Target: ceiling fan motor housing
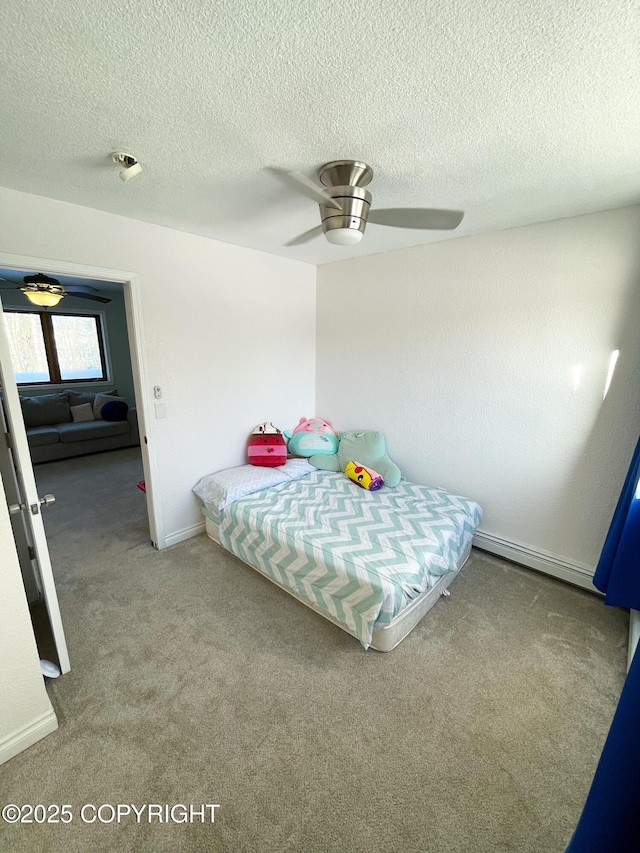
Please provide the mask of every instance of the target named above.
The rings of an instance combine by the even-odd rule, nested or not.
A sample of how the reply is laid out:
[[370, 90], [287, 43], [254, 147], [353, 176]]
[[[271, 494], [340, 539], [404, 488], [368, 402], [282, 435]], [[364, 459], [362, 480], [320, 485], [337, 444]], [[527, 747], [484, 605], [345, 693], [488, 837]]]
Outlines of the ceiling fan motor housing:
[[65, 295], [65, 291], [63, 287], [59, 285], [33, 284], [26, 284], [24, 287], [20, 288], [23, 292], [48, 293], [63, 295]]
[[357, 230], [364, 233], [370, 209], [371, 195], [365, 188], [373, 178], [373, 171], [365, 162], [349, 160], [337, 160], [323, 165], [318, 171], [319, 179], [326, 189], [327, 194], [338, 201], [342, 208], [342, 214], [330, 205], [320, 204], [323, 233], [336, 229], [346, 229]]
[[370, 209], [371, 195], [366, 189], [354, 186], [337, 186], [327, 188], [326, 193], [338, 201], [342, 208], [342, 213], [330, 205], [321, 203], [320, 208], [323, 232], [327, 232], [334, 229], [349, 229], [358, 230], [364, 233]]
[[23, 281], [26, 286], [33, 290], [61, 290], [64, 292], [58, 280], [41, 273], [30, 275], [23, 277]]

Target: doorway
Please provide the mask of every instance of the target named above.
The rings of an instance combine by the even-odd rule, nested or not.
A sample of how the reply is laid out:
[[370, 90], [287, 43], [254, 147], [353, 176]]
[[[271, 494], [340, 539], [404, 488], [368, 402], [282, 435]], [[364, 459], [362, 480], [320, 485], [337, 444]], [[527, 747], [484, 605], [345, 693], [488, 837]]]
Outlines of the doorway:
[[[105, 363], [104, 386], [94, 390], [115, 392], [129, 399], [136, 411], [140, 440], [140, 445], [137, 451], [132, 447], [113, 451], [114, 457], [119, 454], [119, 462], [129, 465], [131, 471], [140, 470], [140, 488], [136, 488], [136, 480], [130, 484], [140, 505], [135, 508], [145, 523], [138, 529], [156, 549], [162, 532], [158, 520], [158, 508], [154, 493], [154, 460], [150, 450], [144, 393], [146, 387], [139, 285], [137, 276], [130, 273], [51, 261], [0, 254], [0, 276], [6, 281], [0, 295], [6, 298], [13, 289], [10, 283], [34, 272], [43, 273], [71, 286], [63, 298], [67, 303], [64, 315], [76, 318], [98, 313], [109, 303], [119, 302], [122, 308], [122, 328], [109, 330], [110, 325], [115, 328], [117, 312], [111, 311], [112, 316], [96, 320], [104, 334]], [[28, 531], [21, 537], [19, 524], [14, 526], [14, 535], [23, 573], [27, 595], [32, 604], [32, 619], [41, 650], [52, 648], [50, 625], [51, 620], [43, 617], [50, 609], [46, 600], [51, 591], [44, 588], [36, 566], [34, 571], [33, 551]], [[66, 459], [35, 466], [35, 480], [41, 479], [45, 485], [53, 481], [57, 464], [60, 471], [67, 463]], [[7, 502], [16, 507], [18, 482], [11, 483], [11, 477], [7, 472], [7, 451], [0, 446], [0, 456], [4, 456], [3, 473]], [[92, 461], [86, 466], [87, 474], [110, 481], [112, 477], [104, 475], [105, 466], [96, 463], [99, 457], [109, 457], [109, 452], [77, 457]], [[18, 286], [4, 307], [5, 311], [17, 313], [16, 308], [29, 312], [29, 304]], [[79, 299], [73, 297], [73, 284], [89, 288], [86, 292], [99, 294], [101, 302], [87, 296], [79, 306]], [[62, 390], [51, 383], [37, 387], [40, 394]], [[130, 364], [128, 382], [123, 363], [123, 341]], [[81, 394], [90, 385], [77, 380], [74, 391]], [[13, 375], [13, 365], [3, 364], [4, 376]], [[13, 418], [20, 417], [25, 426], [18, 402], [18, 412], [13, 411]], [[32, 389], [22, 384], [21, 394], [31, 393]], [[80, 310], [84, 304], [100, 310]], [[39, 376], [26, 378], [38, 385]], [[75, 475], [84, 466], [80, 463], [75, 466]], [[62, 372], [56, 378], [66, 385]], [[22, 306], [16, 305], [16, 296], [24, 302]], [[35, 455], [35, 450], [29, 449], [28, 457]], [[3, 312], [2, 323], [8, 319]], [[116, 387], [117, 380], [123, 388]], [[5, 394], [4, 407], [8, 403]], [[78, 524], [82, 523], [79, 513]], [[53, 609], [57, 610], [57, 600]]]

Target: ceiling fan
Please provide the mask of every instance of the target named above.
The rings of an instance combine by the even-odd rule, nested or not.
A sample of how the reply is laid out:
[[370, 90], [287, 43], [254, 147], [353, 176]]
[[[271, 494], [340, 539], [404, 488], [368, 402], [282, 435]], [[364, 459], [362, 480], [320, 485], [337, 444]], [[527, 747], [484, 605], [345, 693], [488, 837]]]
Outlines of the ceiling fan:
[[0, 281], [6, 284], [0, 284], [0, 288], [7, 290], [21, 290], [32, 303], [40, 307], [53, 307], [66, 295], [109, 304], [110, 299], [97, 295], [98, 290], [90, 285], [82, 284], [69, 284], [63, 285], [56, 279], [40, 273], [22, 277], [22, 286], [15, 281], [0, 277]]
[[303, 244], [323, 233], [330, 243], [346, 246], [358, 244], [361, 240], [368, 222], [380, 225], [423, 230], [453, 230], [460, 224], [464, 215], [463, 211], [422, 208], [391, 208], [371, 209], [372, 194], [365, 188], [373, 179], [373, 169], [363, 162], [350, 160], [337, 160], [321, 166], [317, 173], [323, 188], [300, 172], [284, 172], [280, 170], [271, 170], [295, 186], [298, 190], [319, 203], [322, 224], [294, 238], [284, 245], [291, 246]]

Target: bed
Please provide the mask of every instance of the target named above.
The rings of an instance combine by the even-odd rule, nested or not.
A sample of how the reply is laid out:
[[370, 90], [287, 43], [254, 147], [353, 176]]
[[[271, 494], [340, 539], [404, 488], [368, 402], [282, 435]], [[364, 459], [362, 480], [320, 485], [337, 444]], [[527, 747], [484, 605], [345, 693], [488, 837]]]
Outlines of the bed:
[[362, 489], [343, 475], [308, 468], [303, 475], [241, 497], [220, 508], [207, 501], [202, 508], [208, 536], [300, 601], [359, 640], [364, 647], [389, 652], [404, 639], [442, 595], [448, 594], [448, 587], [467, 561], [473, 535], [482, 515], [479, 505], [472, 500], [402, 480], [396, 488], [372, 492]]

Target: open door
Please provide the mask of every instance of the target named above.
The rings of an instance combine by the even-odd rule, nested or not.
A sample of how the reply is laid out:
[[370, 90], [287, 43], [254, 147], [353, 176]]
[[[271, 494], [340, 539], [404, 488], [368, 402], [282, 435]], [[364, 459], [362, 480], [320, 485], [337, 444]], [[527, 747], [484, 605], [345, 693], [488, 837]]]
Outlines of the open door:
[[[23, 512], [10, 514], [11, 525], [29, 605], [42, 599], [42, 591], [39, 584], [37, 568], [32, 557], [33, 547], [29, 539], [29, 532]], [[22, 501], [18, 480], [9, 445], [9, 432], [5, 416], [3, 403], [0, 393], [0, 478], [4, 486], [4, 490], [8, 506], [18, 506]]]
[[[35, 570], [36, 582], [44, 599], [60, 668], [63, 674], [69, 672], [70, 664], [41, 511], [42, 507], [54, 502], [53, 496], [39, 497], [30, 455], [17, 387], [14, 376], [2, 304], [0, 299], [0, 379], [8, 452], [3, 472], [9, 500], [9, 511], [12, 516], [20, 514], [29, 549], [29, 563]], [[7, 477], [6, 470], [9, 464], [11, 469]]]

